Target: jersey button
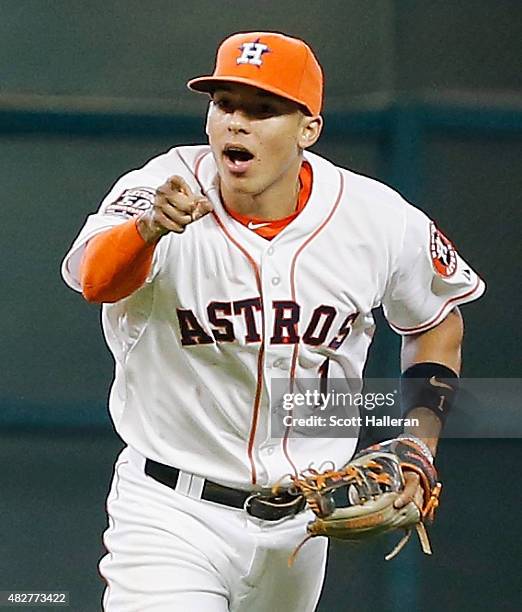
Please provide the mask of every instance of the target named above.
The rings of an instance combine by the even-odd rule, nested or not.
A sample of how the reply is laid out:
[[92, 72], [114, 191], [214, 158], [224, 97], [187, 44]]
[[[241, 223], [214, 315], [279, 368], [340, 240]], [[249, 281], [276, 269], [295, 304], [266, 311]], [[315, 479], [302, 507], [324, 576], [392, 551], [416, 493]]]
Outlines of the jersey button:
[[267, 250], [267, 254], [269, 255], [273, 255], [275, 251], [276, 250], [272, 247], [269, 247]]
[[273, 367], [276, 368], [284, 370], [288, 370], [289, 369], [289, 365], [288, 360], [287, 360], [283, 358], [279, 358], [273, 362]]
[[279, 285], [281, 281], [280, 277], [276, 276], [272, 278], [271, 281], [274, 286]]
[[272, 447], [268, 447], [266, 450], [266, 454], [270, 456], [273, 455], [274, 452], [274, 448]]

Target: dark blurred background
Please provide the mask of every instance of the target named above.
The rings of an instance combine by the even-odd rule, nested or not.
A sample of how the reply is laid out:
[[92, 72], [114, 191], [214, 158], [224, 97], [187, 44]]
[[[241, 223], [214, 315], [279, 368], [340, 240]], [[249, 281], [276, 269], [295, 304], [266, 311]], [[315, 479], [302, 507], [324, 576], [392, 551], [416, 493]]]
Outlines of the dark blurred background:
[[[520, 62], [522, 51], [522, 2], [518, 0], [355, 0], [254, 2], [98, 0], [0, 0], [0, 154], [2, 275], [0, 371], [0, 511], [3, 519], [0, 549], [0, 590], [70, 590], [72, 609], [88, 612], [100, 609], [102, 585], [95, 566], [102, 553], [101, 534], [105, 526], [104, 502], [115, 456], [121, 444], [107, 420], [106, 401], [113, 365], [99, 329], [99, 310], [65, 287], [58, 272], [61, 260], [84, 221], [119, 175], [174, 145], [204, 142], [205, 99], [185, 89], [187, 79], [211, 70], [217, 44], [235, 30], [275, 29], [306, 39], [315, 49], [326, 73], [325, 134], [314, 150], [337, 163], [392, 184], [408, 199], [432, 216], [489, 285], [484, 298], [463, 308], [466, 324], [464, 376], [498, 378], [519, 377], [520, 231], [519, 201], [522, 190], [522, 88]], [[394, 610], [521, 610], [520, 486], [515, 480], [522, 447], [519, 440], [474, 440], [442, 440], [439, 463], [445, 486], [438, 520], [432, 531], [435, 556], [423, 558], [414, 542], [393, 562], [383, 563], [387, 540], [363, 547], [333, 546], [320, 610], [356, 611]], [[382, 324], [368, 366], [368, 374], [392, 376], [398, 373], [398, 339]]]

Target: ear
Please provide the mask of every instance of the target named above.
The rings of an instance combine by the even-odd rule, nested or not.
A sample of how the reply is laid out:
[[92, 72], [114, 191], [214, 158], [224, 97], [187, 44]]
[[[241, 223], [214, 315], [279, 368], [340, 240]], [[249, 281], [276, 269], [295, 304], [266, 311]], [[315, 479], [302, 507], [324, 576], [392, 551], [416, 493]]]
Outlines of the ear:
[[316, 143], [321, 133], [323, 125], [323, 120], [320, 115], [314, 116], [309, 116], [303, 115], [302, 120], [298, 145], [299, 144], [300, 148], [305, 149]]

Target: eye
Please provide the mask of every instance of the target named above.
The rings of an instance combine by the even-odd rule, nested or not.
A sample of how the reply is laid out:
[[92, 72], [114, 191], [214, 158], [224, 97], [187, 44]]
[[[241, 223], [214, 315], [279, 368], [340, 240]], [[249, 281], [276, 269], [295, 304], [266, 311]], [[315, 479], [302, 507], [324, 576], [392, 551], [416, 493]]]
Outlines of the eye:
[[274, 106], [268, 103], [262, 103], [264, 104], [260, 104], [257, 108], [257, 114], [261, 116], [270, 116], [276, 113]]
[[219, 98], [214, 100], [214, 104], [221, 110], [224, 112], [232, 112], [233, 110], [233, 105], [231, 101], [229, 99], [225, 98]]

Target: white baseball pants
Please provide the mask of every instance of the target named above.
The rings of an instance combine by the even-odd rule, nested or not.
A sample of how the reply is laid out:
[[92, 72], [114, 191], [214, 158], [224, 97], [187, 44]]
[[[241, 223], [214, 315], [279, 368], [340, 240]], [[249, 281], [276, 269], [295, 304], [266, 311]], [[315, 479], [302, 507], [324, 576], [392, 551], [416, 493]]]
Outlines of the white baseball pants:
[[306, 534], [306, 524], [312, 516], [309, 511], [274, 522], [260, 520], [243, 511], [184, 495], [154, 480], [144, 473], [145, 458], [128, 446], [118, 457], [107, 505], [109, 526], [104, 535], [107, 553], [100, 562], [100, 572], [107, 584], [103, 598], [103, 609], [107, 612], [303, 612], [315, 610], [325, 574], [327, 543], [326, 538], [315, 538], [306, 543], [291, 569], [287, 564], [288, 557]]

